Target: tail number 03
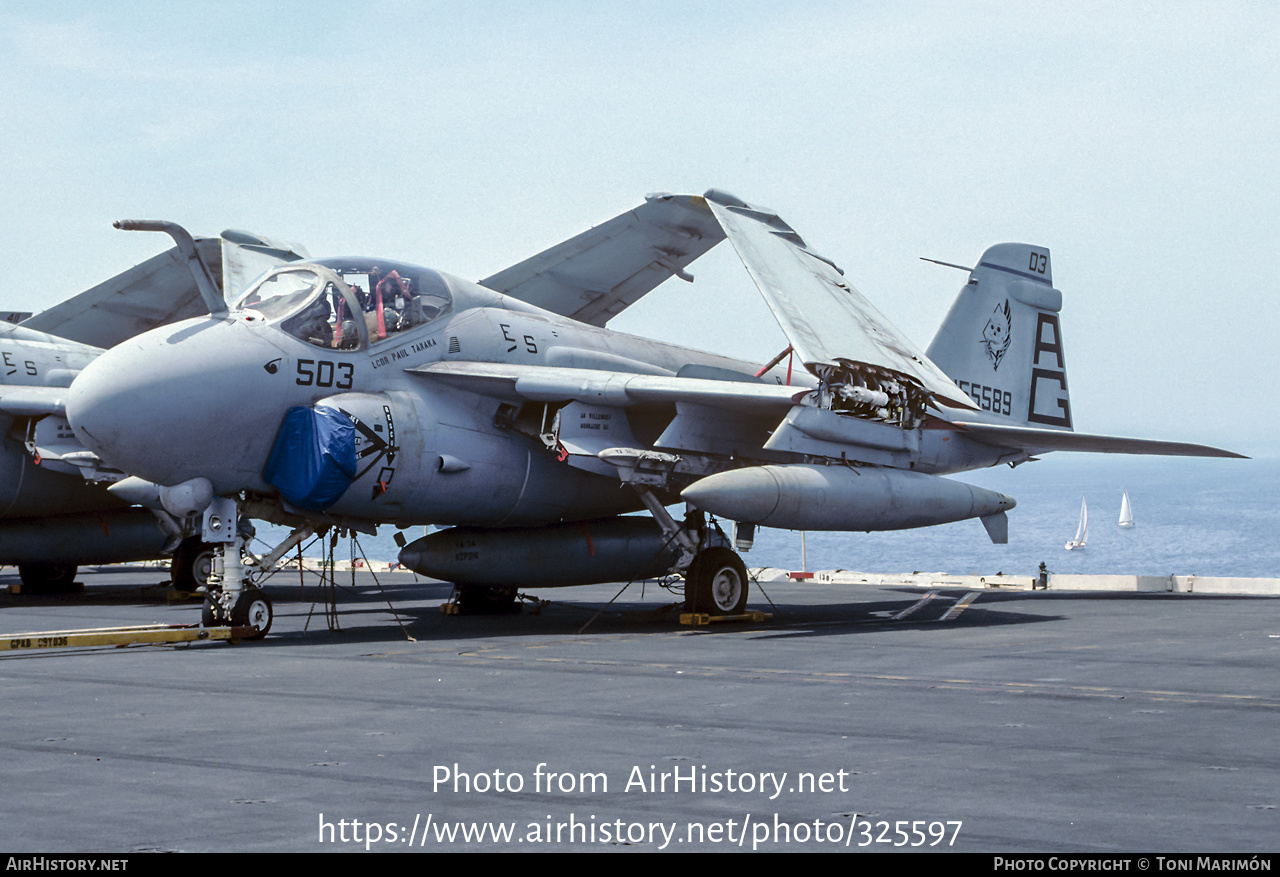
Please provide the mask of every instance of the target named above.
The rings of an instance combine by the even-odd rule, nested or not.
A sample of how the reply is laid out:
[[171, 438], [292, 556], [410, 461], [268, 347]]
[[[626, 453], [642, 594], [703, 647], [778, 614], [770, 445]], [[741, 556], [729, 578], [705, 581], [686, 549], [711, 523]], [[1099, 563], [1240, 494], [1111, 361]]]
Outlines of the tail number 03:
[[297, 372], [296, 385], [303, 386], [332, 387], [338, 389], [351, 389], [353, 385], [354, 365], [348, 362], [335, 362], [324, 360], [299, 359], [297, 363]]

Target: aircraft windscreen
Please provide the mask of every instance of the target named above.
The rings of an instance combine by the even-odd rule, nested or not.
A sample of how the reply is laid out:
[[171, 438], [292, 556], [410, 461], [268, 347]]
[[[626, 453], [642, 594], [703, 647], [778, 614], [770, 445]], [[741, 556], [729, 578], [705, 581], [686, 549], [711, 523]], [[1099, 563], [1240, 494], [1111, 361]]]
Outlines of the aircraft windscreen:
[[295, 337], [312, 345], [333, 349], [356, 349], [361, 343], [358, 328], [352, 317], [353, 305], [349, 303], [349, 293], [344, 293], [330, 276], [313, 268], [298, 266], [278, 270], [268, 275], [247, 291], [236, 304], [236, 308], [252, 311], [270, 321], [279, 321], [282, 329]]
[[258, 312], [266, 319], [275, 319], [289, 314], [305, 301], [318, 286], [321, 278], [313, 271], [302, 269], [276, 271], [267, 276], [247, 291], [236, 304], [237, 309], [250, 309]]

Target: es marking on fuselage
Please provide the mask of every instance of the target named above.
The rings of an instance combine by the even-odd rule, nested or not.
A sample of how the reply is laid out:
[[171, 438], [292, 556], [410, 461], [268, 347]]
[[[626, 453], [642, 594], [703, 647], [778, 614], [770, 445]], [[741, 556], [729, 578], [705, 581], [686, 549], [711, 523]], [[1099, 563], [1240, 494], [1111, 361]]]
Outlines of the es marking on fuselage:
[[[515, 351], [519, 345], [518, 341], [510, 335], [509, 331], [511, 327], [509, 324], [500, 324], [502, 335], [505, 341], [509, 342], [513, 345], [508, 348], [506, 352], [510, 353]], [[525, 334], [522, 339], [524, 343], [526, 352], [536, 354], [538, 350], [535, 338], [531, 335]]]

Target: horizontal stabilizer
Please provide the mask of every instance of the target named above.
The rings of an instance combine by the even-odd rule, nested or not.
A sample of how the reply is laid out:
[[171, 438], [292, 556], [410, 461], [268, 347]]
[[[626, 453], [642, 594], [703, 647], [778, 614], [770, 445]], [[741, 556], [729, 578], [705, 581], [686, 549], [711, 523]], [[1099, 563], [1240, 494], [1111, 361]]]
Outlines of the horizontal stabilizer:
[[1233, 458], [1247, 458], [1231, 451], [1195, 444], [1087, 434], [1056, 430], [977, 423], [957, 422], [953, 426], [977, 441], [997, 447], [1018, 449], [1034, 453], [1057, 451], [1128, 454]]
[[748, 205], [722, 192], [708, 191], [707, 202], [732, 243], [801, 361], [817, 375], [819, 369], [863, 365], [890, 370], [921, 385], [927, 392], [954, 407], [976, 408], [971, 399], [886, 319], [860, 292], [847, 283], [833, 263], [810, 250], [796, 233], [773, 212]]

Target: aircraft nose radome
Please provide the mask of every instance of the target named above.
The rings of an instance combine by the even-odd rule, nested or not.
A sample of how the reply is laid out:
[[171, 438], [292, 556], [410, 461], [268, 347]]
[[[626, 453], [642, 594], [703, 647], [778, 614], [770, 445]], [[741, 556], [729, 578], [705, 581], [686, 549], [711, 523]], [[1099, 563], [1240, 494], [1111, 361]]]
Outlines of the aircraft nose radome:
[[[67, 418], [80, 441], [113, 467], [157, 484], [174, 485], [196, 477], [209, 477], [219, 493], [244, 488], [244, 469], [256, 478], [266, 457], [256, 459], [257, 434], [244, 423], [244, 398], [255, 398], [257, 388], [234, 350], [235, 339], [227, 326], [207, 323], [154, 330], [108, 350], [79, 374], [67, 394]], [[268, 444], [279, 420], [269, 426]]]
[[118, 382], [109, 379], [109, 370], [103, 367], [108, 352], [91, 363], [76, 377], [68, 391], [66, 399], [66, 416], [78, 438], [84, 445], [104, 459], [110, 458], [114, 446], [119, 443], [119, 430], [113, 412], [122, 400]]
[[163, 464], [165, 455], [155, 456], [156, 448], [151, 447], [151, 437], [163, 429], [162, 414], [166, 407], [156, 396], [154, 381], [145, 380], [142, 375], [155, 373], [154, 368], [142, 373], [127, 351], [113, 350], [102, 355], [79, 374], [68, 391], [66, 407], [67, 418], [80, 441], [110, 465], [159, 484], [157, 464]]

